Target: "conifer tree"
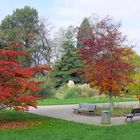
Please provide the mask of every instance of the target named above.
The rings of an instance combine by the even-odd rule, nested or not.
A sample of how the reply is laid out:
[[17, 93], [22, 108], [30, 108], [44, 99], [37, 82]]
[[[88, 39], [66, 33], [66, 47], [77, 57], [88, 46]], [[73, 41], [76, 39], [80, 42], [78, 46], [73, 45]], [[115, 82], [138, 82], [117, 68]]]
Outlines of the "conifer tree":
[[52, 72], [54, 78], [55, 84], [56, 82], [56, 87], [59, 87], [66, 83], [70, 80], [74, 81], [74, 83], [80, 83], [85, 82], [82, 79], [81, 74], [79, 69], [83, 66], [83, 61], [80, 60], [80, 56], [77, 51], [77, 49], [74, 44], [74, 40], [73, 37], [72, 32], [68, 31], [66, 34], [66, 39], [63, 43], [62, 46], [63, 50], [63, 54], [60, 60], [57, 62], [55, 67], [53, 71]]
[[89, 39], [90, 37], [90, 35], [91, 37], [93, 33], [92, 32], [92, 27], [90, 23], [89, 22], [88, 18], [85, 17], [82, 22], [79, 28], [78, 27], [77, 41], [77, 47], [79, 48], [83, 47], [82, 41], [85, 40]]

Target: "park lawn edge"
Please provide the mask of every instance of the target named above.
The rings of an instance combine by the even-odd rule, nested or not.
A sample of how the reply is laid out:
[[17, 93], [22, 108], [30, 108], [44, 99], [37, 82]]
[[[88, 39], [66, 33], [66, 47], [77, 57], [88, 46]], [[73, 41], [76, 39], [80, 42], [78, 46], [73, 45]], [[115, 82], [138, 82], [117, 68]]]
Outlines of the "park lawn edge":
[[[104, 98], [80, 98], [64, 99], [44, 99], [37, 101], [37, 105], [39, 106], [50, 105], [65, 105], [78, 104], [82, 102], [93, 103], [108, 103], [109, 101], [109, 99], [107, 98], [102, 97]], [[114, 102], [134, 102], [139, 100], [136, 98], [114, 98], [114, 100], [113, 98]]]

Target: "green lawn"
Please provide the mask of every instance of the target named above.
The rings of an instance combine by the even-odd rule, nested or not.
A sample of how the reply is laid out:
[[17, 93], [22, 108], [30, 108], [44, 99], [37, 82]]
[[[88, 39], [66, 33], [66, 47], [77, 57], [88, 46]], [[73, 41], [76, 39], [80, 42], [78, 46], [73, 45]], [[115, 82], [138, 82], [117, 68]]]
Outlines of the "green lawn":
[[30, 120], [39, 122], [36, 125], [27, 127], [27, 128], [22, 129], [4, 130], [0, 130], [0, 140], [139, 140], [140, 138], [140, 124], [139, 122], [135, 123], [131, 123], [124, 125], [104, 126], [99, 126], [89, 125], [71, 122], [66, 121], [58, 119], [56, 119], [34, 115], [26, 113], [17, 112], [13, 111], [5, 111], [1, 113], [0, 114], [0, 122], [5, 121], [3, 122], [10, 121], [28, 121]]
[[[71, 104], [78, 104], [82, 102], [93, 103], [102, 103], [107, 102], [110, 100], [106, 97], [101, 97], [99, 98], [79, 98], [65, 99], [64, 100], [60, 99], [46, 99], [38, 101], [38, 105], [56, 105]], [[134, 98], [114, 98], [113, 101], [116, 102], [123, 102], [134, 101], [138, 101], [138, 99]]]

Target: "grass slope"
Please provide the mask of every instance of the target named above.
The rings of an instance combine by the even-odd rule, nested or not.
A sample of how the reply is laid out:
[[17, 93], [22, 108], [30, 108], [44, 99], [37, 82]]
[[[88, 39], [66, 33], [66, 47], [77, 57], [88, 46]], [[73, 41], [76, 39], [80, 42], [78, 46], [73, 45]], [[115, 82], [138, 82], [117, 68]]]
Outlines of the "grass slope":
[[0, 114], [0, 121], [9, 121], [30, 120], [39, 121], [39, 124], [22, 129], [17, 129], [9, 130], [11, 129], [5, 130], [0, 130], [0, 140], [139, 140], [140, 138], [140, 123], [133, 123], [125, 125], [107, 126], [96, 126], [83, 124], [65, 121], [64, 120], [56, 119], [45, 117], [40, 116], [27, 113], [24, 113], [12, 111], [5, 111]]
[[[57, 105], [72, 104], [78, 104], [82, 102], [93, 103], [102, 103], [109, 102], [109, 99], [106, 97], [101, 97], [99, 98], [79, 98], [65, 99], [46, 99], [38, 101], [38, 105]], [[138, 101], [138, 99], [134, 98], [113, 98], [113, 101], [116, 102], [125, 102], [134, 101]]]

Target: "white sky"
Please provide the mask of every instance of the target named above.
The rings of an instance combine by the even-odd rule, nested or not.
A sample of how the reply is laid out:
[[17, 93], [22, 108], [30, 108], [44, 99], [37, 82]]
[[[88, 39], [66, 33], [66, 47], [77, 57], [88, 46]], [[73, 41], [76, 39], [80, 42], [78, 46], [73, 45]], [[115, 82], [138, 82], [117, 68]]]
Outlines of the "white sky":
[[22, 8], [26, 5], [30, 6], [38, 10], [39, 15], [49, 19], [50, 22], [57, 28], [62, 27], [66, 27], [70, 25], [74, 25], [79, 26], [79, 25], [84, 17], [88, 17], [92, 15], [92, 14], [96, 14], [100, 17], [102, 18], [108, 15], [115, 19], [116, 20], [121, 21], [122, 25], [122, 32], [126, 34], [131, 42], [135, 43], [136, 45], [135, 50], [140, 54], [140, 24], [140, 0], [0, 0], [0, 20], [2, 20], [6, 15], [11, 14], [13, 13], [11, 12], [17, 8]]

